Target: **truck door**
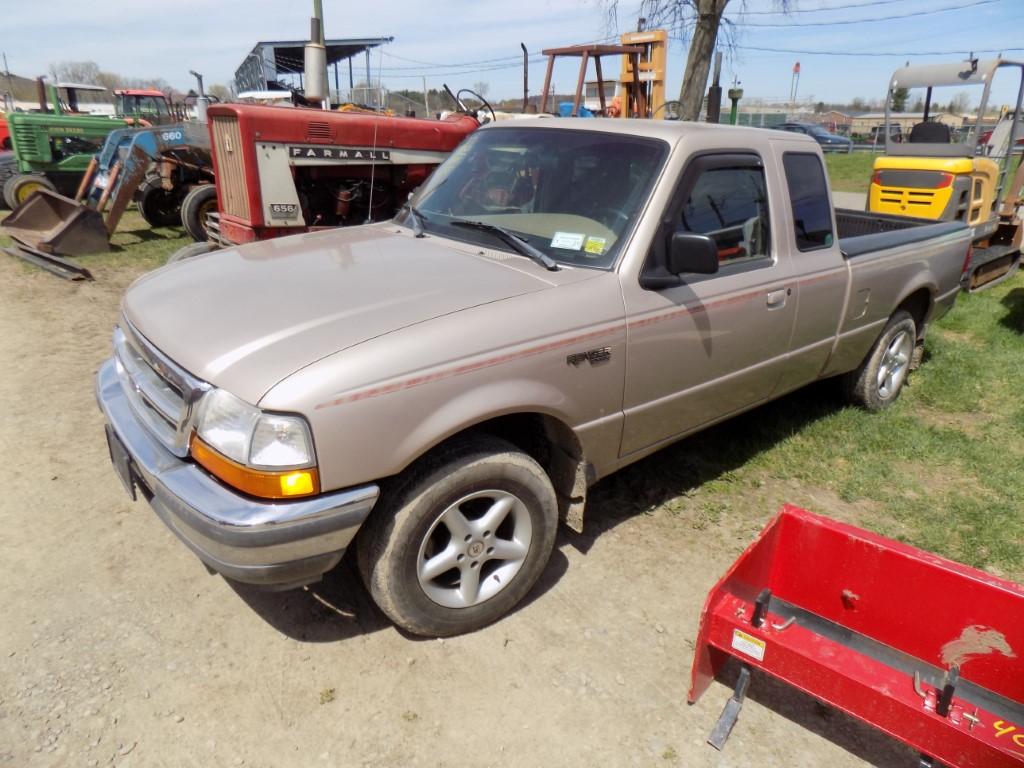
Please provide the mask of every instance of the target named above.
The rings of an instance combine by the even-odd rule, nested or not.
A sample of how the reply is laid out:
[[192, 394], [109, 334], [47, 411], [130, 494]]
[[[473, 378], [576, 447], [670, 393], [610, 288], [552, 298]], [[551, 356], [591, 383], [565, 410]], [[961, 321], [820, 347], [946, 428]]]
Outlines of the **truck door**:
[[643, 270], [663, 270], [666, 242], [676, 230], [709, 235], [718, 247], [719, 271], [711, 275], [682, 275], [677, 284], [653, 288], [634, 283], [622, 285], [627, 316], [627, 371], [624, 403], [625, 419], [621, 453], [626, 455], [680, 435], [767, 399], [776, 387], [789, 347], [796, 306], [790, 261], [772, 225], [772, 211], [785, 196], [775, 172], [770, 182], [761, 157], [751, 151], [701, 153], [687, 162]]
[[801, 142], [776, 143], [780, 150], [787, 192], [784, 218], [788, 223], [786, 231], [779, 233], [779, 239], [792, 257], [793, 268], [799, 276], [794, 285], [794, 297], [798, 299], [799, 309], [794, 326], [790, 359], [779, 382], [776, 394], [791, 390], [810, 382], [818, 377], [830, 356], [843, 313], [849, 276], [848, 267], [840, 251], [833, 214], [833, 208], [820, 155], [810, 150]]

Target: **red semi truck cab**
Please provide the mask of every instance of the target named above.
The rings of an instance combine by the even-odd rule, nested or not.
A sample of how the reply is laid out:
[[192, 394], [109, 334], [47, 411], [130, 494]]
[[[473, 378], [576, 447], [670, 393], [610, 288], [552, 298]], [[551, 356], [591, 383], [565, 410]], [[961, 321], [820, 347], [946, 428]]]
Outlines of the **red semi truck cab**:
[[326, 227], [336, 227], [388, 218], [467, 135], [480, 125], [476, 119], [463, 113], [441, 120], [389, 116], [376, 113], [324, 111], [278, 106], [219, 104], [210, 106], [208, 114], [220, 212], [214, 235], [224, 244], [239, 244]]

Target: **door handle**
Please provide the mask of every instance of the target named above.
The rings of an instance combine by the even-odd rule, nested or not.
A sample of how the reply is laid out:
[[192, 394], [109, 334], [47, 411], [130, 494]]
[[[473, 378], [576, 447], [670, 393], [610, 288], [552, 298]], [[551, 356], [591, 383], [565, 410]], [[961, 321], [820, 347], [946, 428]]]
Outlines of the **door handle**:
[[786, 288], [768, 292], [766, 304], [769, 309], [777, 309], [785, 306], [787, 298], [791, 294], [791, 289]]

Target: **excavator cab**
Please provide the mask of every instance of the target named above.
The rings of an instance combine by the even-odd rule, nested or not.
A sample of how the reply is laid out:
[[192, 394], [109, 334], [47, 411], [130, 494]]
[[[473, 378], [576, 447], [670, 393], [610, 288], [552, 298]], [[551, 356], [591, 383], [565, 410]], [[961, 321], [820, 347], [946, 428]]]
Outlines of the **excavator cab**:
[[[1024, 96], [1024, 63], [1001, 59], [971, 60], [959, 63], [902, 67], [892, 75], [886, 105], [885, 154], [875, 159], [868, 198], [868, 211], [927, 219], [964, 221], [974, 229], [974, 254], [965, 287], [972, 291], [1010, 276], [1019, 263], [1022, 228], [1018, 214], [1022, 181], [1011, 162], [1020, 132], [1021, 101]], [[994, 130], [985, 131], [989, 103], [996, 74], [1013, 73], [1014, 110], [1005, 110]], [[976, 118], [945, 114], [938, 106], [942, 92], [953, 98], [972, 86], [982, 90]], [[922, 116], [898, 142], [891, 127], [898, 124], [893, 101], [916, 98], [924, 104]], [[998, 89], [1008, 88], [1010, 77], [1002, 76], [998, 82]]]

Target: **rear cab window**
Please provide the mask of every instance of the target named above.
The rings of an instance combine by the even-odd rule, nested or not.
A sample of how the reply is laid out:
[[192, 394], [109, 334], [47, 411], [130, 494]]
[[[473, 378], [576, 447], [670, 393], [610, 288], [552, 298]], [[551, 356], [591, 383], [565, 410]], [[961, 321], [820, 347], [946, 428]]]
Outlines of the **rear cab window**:
[[786, 152], [783, 156], [783, 164], [791, 203], [795, 241], [799, 252], [831, 247], [834, 242], [832, 207], [824, 170], [819, 156], [813, 153]]

